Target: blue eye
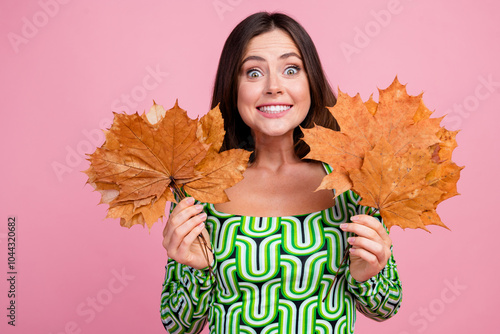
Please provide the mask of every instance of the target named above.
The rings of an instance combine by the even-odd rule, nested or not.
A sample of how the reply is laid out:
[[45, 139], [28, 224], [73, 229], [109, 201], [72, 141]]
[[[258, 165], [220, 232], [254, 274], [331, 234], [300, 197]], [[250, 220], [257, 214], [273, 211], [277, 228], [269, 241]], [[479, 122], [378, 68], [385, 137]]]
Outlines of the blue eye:
[[285, 69], [285, 74], [288, 75], [294, 75], [298, 73], [300, 69], [300, 68], [296, 66], [292, 66]]
[[255, 69], [250, 69], [252, 70], [247, 71], [247, 75], [252, 78], [257, 78], [262, 76], [262, 75], [259, 71]]

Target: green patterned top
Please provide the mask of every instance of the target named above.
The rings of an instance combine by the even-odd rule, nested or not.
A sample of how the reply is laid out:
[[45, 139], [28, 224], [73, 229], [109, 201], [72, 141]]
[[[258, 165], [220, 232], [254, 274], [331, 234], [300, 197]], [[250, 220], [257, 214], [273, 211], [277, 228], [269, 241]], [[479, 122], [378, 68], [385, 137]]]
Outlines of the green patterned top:
[[[161, 297], [161, 316], [164, 327], [171, 333], [199, 333], [208, 321], [211, 334], [232, 333], [259, 334], [284, 333], [288, 334], [303, 333], [353, 333], [356, 314], [355, 308], [367, 316], [379, 321], [385, 320], [395, 314], [399, 308], [402, 297], [402, 290], [395, 262], [392, 254], [384, 270], [365, 282], [359, 282], [351, 277], [347, 263], [339, 268], [350, 234], [340, 230], [340, 224], [349, 221], [351, 216], [368, 212], [370, 208], [358, 205], [360, 198], [354, 192], [348, 191], [338, 196], [334, 207], [309, 214], [283, 217], [256, 217], [232, 215], [219, 212], [210, 204], [204, 204], [208, 216], [207, 224], [215, 256], [213, 265], [217, 279], [210, 278], [207, 270], [199, 270], [178, 263], [170, 259], [166, 266], [166, 274]], [[337, 271], [341, 271], [332, 290], [323, 301]], [[325, 165], [327, 172], [331, 172], [330, 166]]]

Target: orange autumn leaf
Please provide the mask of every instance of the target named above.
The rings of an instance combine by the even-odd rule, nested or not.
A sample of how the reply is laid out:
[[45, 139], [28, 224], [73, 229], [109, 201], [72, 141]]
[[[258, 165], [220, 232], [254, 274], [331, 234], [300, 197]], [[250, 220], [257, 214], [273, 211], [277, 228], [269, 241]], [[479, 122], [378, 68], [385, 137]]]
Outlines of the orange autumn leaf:
[[[429, 149], [432, 153], [432, 160], [436, 163], [434, 168], [426, 177], [428, 184], [443, 191], [443, 194], [435, 204], [436, 206], [443, 201], [459, 194], [457, 190], [457, 183], [460, 177], [460, 173], [463, 168], [451, 161], [453, 150], [457, 147], [456, 136], [459, 131], [449, 131], [443, 127], [436, 133], [440, 141], [438, 144], [432, 145]], [[444, 225], [439, 217], [434, 208], [434, 210], [424, 212], [422, 215], [422, 220], [428, 222], [428, 224]]]
[[341, 131], [337, 132], [320, 126], [316, 126], [312, 129], [302, 129], [304, 135], [303, 139], [310, 147], [310, 152], [306, 155], [305, 159], [312, 159], [322, 161], [327, 163], [332, 167], [333, 172], [326, 176], [318, 189], [335, 189], [337, 195], [350, 189], [352, 185], [348, 177], [347, 171], [351, 169], [356, 169], [361, 167], [365, 152], [373, 147], [380, 135], [377, 131], [376, 121], [373, 116], [367, 109], [360, 97], [359, 94], [352, 98], [339, 90], [338, 102], [334, 107], [329, 109], [339, 124]]
[[465, 167], [458, 167], [454, 162], [448, 161], [444, 162], [436, 165], [434, 169], [426, 176], [426, 180], [428, 184], [437, 188], [443, 191], [443, 195], [442, 195], [437, 203], [439, 203], [447, 199], [459, 194], [457, 191], [457, 185], [460, 175], [460, 171]]
[[200, 141], [207, 147], [209, 147], [209, 150], [215, 152], [219, 152], [223, 142], [225, 132], [224, 127], [224, 123], [218, 106], [211, 110], [201, 118], [198, 124], [197, 132], [197, 136]]
[[[402, 154], [408, 150], [410, 146], [418, 148], [424, 148], [439, 142], [439, 138], [435, 135], [439, 129], [440, 119], [429, 119], [430, 113], [426, 114], [421, 111], [423, 103], [421, 96], [411, 96], [407, 94], [405, 86], [400, 84], [397, 79], [386, 89], [379, 91], [379, 103], [375, 102], [372, 97], [364, 103], [358, 93], [353, 98], [339, 90], [337, 103], [334, 107], [328, 108], [340, 126], [341, 131], [337, 132], [317, 126], [311, 129], [302, 129], [304, 136], [304, 141], [310, 146], [311, 150], [305, 158], [326, 162], [332, 167], [334, 172], [325, 178], [319, 189], [335, 189], [338, 195], [352, 187], [348, 177], [348, 170], [360, 168], [366, 151], [371, 150], [382, 136], [395, 148], [397, 154]], [[416, 122], [412, 119], [418, 110], [422, 118]]]
[[373, 100], [373, 94], [371, 94], [369, 99], [365, 103], [364, 102], [365, 106], [370, 113], [371, 115], [375, 115], [378, 107], [378, 103]]
[[407, 154], [396, 156], [393, 146], [387, 142], [385, 138], [381, 138], [373, 150], [367, 152], [361, 168], [350, 171], [349, 175], [353, 183], [353, 187], [362, 197], [360, 204], [378, 208], [386, 226], [390, 228], [395, 225], [405, 228], [421, 228], [427, 230], [420, 217], [423, 212], [433, 210], [435, 202], [439, 200], [443, 193], [438, 187], [433, 187], [426, 182], [426, 175], [435, 167], [428, 149], [410, 149]]
[[[439, 142], [439, 140], [436, 134], [439, 131], [441, 118], [430, 118], [431, 112], [424, 106], [422, 98], [422, 94], [415, 96], [407, 95], [406, 86], [399, 83], [397, 76], [392, 84], [387, 88], [383, 90], [379, 90], [379, 101], [375, 117], [380, 133], [380, 137], [384, 137], [395, 148], [395, 154], [404, 154], [410, 147], [419, 148], [426, 148]], [[415, 121], [415, 115], [420, 115], [418, 121]]]
[[[318, 189], [335, 189], [336, 196], [345, 191], [351, 189], [363, 198], [363, 203], [379, 209], [388, 228], [395, 225], [405, 228], [420, 228], [427, 230], [426, 225], [432, 224], [445, 227], [436, 212], [436, 206], [442, 201], [458, 194], [456, 186], [462, 168], [451, 162], [451, 155], [456, 145], [456, 132], [451, 132], [439, 126], [441, 118], [430, 118], [432, 112], [423, 104], [422, 95], [414, 96], [408, 95], [405, 87], [396, 78], [388, 88], [379, 91], [379, 103], [375, 102], [372, 96], [364, 103], [358, 94], [353, 97], [339, 91], [337, 104], [329, 109], [339, 124], [341, 131], [335, 131], [317, 126], [311, 129], [302, 129], [304, 136], [303, 140], [310, 146], [310, 153], [304, 158], [322, 161], [329, 164], [335, 172], [326, 175]], [[376, 156], [380, 159], [384, 157], [384, 162], [374, 160]], [[417, 156], [422, 160], [417, 164], [415, 160]], [[409, 179], [415, 188], [408, 186]], [[405, 169], [413, 172], [404, 174]], [[416, 193], [427, 194], [422, 197]]]
[[441, 142], [438, 145], [439, 149], [437, 153], [440, 161], [447, 161], [451, 160], [453, 150], [457, 147], [456, 136], [459, 131], [450, 131], [444, 128], [442, 128], [438, 131], [437, 135]]
[[115, 118], [111, 127], [106, 133], [106, 142], [89, 156], [90, 166], [86, 173], [89, 177], [88, 182], [102, 194], [101, 203], [109, 204], [108, 218], [120, 218], [122, 226], [130, 227], [135, 224], [145, 224], [149, 227], [164, 215], [166, 203], [175, 200], [173, 189], [183, 188], [186, 192], [202, 202], [219, 203], [227, 200], [224, 190], [230, 187], [242, 179], [242, 174], [246, 167], [250, 152], [236, 149], [218, 153], [224, 136], [223, 121], [218, 107], [210, 111], [201, 121], [190, 119], [185, 110], [181, 109], [176, 102], [175, 106], [167, 111], [155, 103], [149, 113], [140, 116], [136, 113], [131, 115], [115, 113]]

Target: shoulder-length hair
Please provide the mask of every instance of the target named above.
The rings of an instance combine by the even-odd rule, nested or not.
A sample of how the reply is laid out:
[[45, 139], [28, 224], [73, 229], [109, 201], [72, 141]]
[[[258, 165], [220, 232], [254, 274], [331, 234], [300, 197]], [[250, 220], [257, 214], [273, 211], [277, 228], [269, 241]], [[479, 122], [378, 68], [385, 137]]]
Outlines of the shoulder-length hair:
[[[215, 80], [211, 105], [212, 109], [220, 102], [220, 108], [223, 118], [226, 133], [221, 151], [236, 148], [243, 148], [249, 150], [254, 150], [254, 144], [250, 129], [243, 121], [240, 116], [237, 107], [238, 77], [244, 53], [248, 44], [253, 37], [276, 29], [280, 29], [289, 34], [299, 50], [302, 57], [310, 88], [311, 104], [308, 114], [300, 125], [304, 128], [311, 128], [315, 124], [336, 130], [340, 130], [337, 122], [325, 107], [335, 106], [336, 98], [325, 76], [315, 45], [306, 31], [299, 23], [287, 15], [280, 13], [259, 12], [248, 17], [237, 25], [226, 40], [220, 58]], [[303, 158], [309, 151], [308, 145], [300, 139], [303, 135], [298, 126], [293, 132], [295, 152], [299, 158]]]

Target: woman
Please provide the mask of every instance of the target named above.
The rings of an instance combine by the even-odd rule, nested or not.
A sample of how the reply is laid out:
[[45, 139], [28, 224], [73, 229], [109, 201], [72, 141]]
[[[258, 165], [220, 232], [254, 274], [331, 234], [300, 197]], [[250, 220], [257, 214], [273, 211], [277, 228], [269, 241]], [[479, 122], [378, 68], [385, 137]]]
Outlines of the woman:
[[[307, 146], [300, 139], [300, 127], [312, 127], [314, 123], [338, 130], [338, 126], [324, 106], [335, 104], [335, 98], [323, 72], [315, 47], [305, 30], [294, 20], [283, 14], [257, 13], [247, 18], [236, 27], [228, 38], [223, 49], [215, 82], [212, 107], [219, 103], [225, 121], [226, 135], [223, 149], [242, 147], [252, 150], [254, 154], [241, 182], [227, 190], [229, 202], [217, 205], [194, 203], [194, 199], [186, 198], [173, 208], [164, 231], [164, 245], [169, 257], [161, 304], [163, 326], [171, 333], [199, 333], [208, 320], [211, 333], [353, 333], [356, 307], [364, 314], [377, 320], [385, 320], [397, 312], [401, 299], [401, 287], [391, 250], [391, 241], [383, 225], [375, 218], [365, 214], [370, 209], [358, 205], [360, 198], [351, 192], [342, 193], [334, 202], [331, 190], [314, 191], [331, 168], [318, 162], [301, 160], [307, 152]], [[217, 274], [215, 278], [209, 275], [208, 264], [196, 237], [200, 232], [213, 244], [214, 256], [211, 252], [208, 259]], [[340, 266], [346, 247], [350, 243], [349, 265]], [[338, 271], [340, 275], [334, 283], [334, 276]], [[332, 291], [326, 294], [333, 283]]]

